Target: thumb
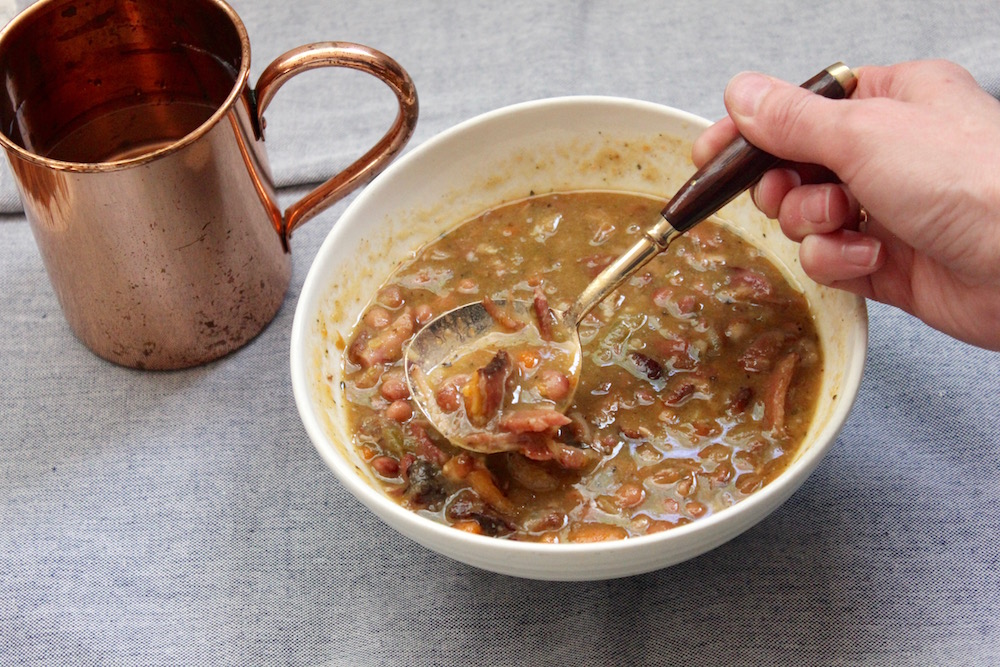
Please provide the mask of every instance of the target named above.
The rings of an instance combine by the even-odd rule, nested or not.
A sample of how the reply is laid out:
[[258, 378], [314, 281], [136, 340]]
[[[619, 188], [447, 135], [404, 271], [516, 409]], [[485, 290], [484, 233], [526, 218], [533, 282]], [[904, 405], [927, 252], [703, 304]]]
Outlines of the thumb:
[[844, 165], [836, 164], [837, 156], [843, 154], [844, 135], [842, 118], [845, 106], [842, 101], [831, 100], [789, 83], [757, 73], [745, 72], [735, 76], [727, 86], [724, 99], [728, 111], [741, 134], [752, 144], [780, 158], [791, 161], [819, 164], [838, 172]]

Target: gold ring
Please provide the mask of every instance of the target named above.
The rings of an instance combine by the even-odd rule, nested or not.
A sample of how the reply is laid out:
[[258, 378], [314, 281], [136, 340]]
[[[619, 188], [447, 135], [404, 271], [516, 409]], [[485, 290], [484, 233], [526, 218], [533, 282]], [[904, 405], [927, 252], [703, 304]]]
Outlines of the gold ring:
[[858, 223], [857, 228], [860, 233], [866, 233], [867, 231], [869, 220], [869, 213], [863, 206], [859, 207], [858, 219]]

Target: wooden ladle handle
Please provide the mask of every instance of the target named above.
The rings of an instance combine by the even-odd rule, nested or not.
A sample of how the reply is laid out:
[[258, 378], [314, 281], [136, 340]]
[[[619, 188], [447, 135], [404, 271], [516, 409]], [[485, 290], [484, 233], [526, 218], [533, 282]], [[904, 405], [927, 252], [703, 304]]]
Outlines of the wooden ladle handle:
[[[780, 159], [757, 148], [739, 136], [693, 175], [678, 191], [662, 211], [661, 215], [676, 232], [683, 232], [714, 213], [756, 182], [766, 171], [774, 167]], [[852, 70], [842, 63], [836, 63], [822, 71], [804, 83], [801, 87], [828, 98], [841, 99], [848, 97], [856, 86], [857, 80]]]

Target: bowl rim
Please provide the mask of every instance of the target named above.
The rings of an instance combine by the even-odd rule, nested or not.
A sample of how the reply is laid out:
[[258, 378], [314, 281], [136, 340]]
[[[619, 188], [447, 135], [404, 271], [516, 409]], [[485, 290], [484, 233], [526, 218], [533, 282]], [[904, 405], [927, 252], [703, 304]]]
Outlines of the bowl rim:
[[[315, 320], [315, 312], [330, 289], [323, 266], [328, 262], [333, 248], [347, 232], [344, 221], [378, 197], [382, 188], [400, 171], [410, 168], [439, 147], [482, 125], [504, 117], [550, 107], [564, 107], [568, 111], [585, 106], [629, 107], [669, 115], [703, 129], [710, 125], [710, 121], [691, 113], [662, 104], [629, 98], [599, 95], [573, 95], [544, 98], [504, 106], [467, 119], [431, 137], [399, 158], [369, 184], [346, 208], [323, 242], [311, 265], [296, 304], [290, 339], [291, 380], [294, 397], [306, 431], [321, 456], [342, 484], [384, 522], [390, 516], [410, 528], [406, 531], [395, 525], [391, 527], [424, 544], [459, 543], [476, 550], [488, 548], [500, 556], [565, 556], [627, 552], [639, 547], [652, 548], [686, 540], [691, 533], [710, 533], [714, 526], [736, 521], [742, 516], [761, 511], [765, 513], [733, 535], [748, 529], [791, 495], [818, 464], [837, 438], [857, 397], [867, 356], [868, 340], [868, 316], [865, 299], [857, 295], [854, 300], [855, 322], [848, 332], [854, 350], [843, 369], [842, 394], [823, 428], [816, 435], [813, 445], [793, 462], [774, 480], [732, 506], [691, 523], [652, 534], [607, 542], [587, 543], [544, 543], [516, 541], [459, 531], [402, 507], [361, 478], [349, 460], [344, 458], [316, 415], [311, 396], [307, 349], [310, 324]], [[414, 538], [414, 531], [426, 534], [424, 539]]]

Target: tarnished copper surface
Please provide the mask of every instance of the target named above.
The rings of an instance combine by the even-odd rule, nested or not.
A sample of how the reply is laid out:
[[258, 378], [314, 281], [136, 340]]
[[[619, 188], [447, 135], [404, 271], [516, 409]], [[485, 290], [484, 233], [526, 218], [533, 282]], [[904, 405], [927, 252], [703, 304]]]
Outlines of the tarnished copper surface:
[[[291, 278], [286, 239], [291, 230], [375, 176], [400, 151], [412, 133], [417, 117], [417, 99], [410, 77], [388, 56], [359, 45], [330, 42], [299, 47], [269, 65], [253, 90], [248, 84], [250, 50], [246, 30], [232, 9], [219, 0], [41, 0], [13, 20], [0, 35], [0, 142], [8, 155], [31, 227], [65, 316], [76, 335], [97, 354], [116, 363], [139, 368], [164, 369], [188, 367], [215, 359], [245, 344], [274, 317]], [[261, 135], [262, 112], [279, 87], [293, 75], [320, 66], [353, 67], [383, 79], [397, 95], [400, 111], [391, 129], [369, 153], [280, 213]]]

